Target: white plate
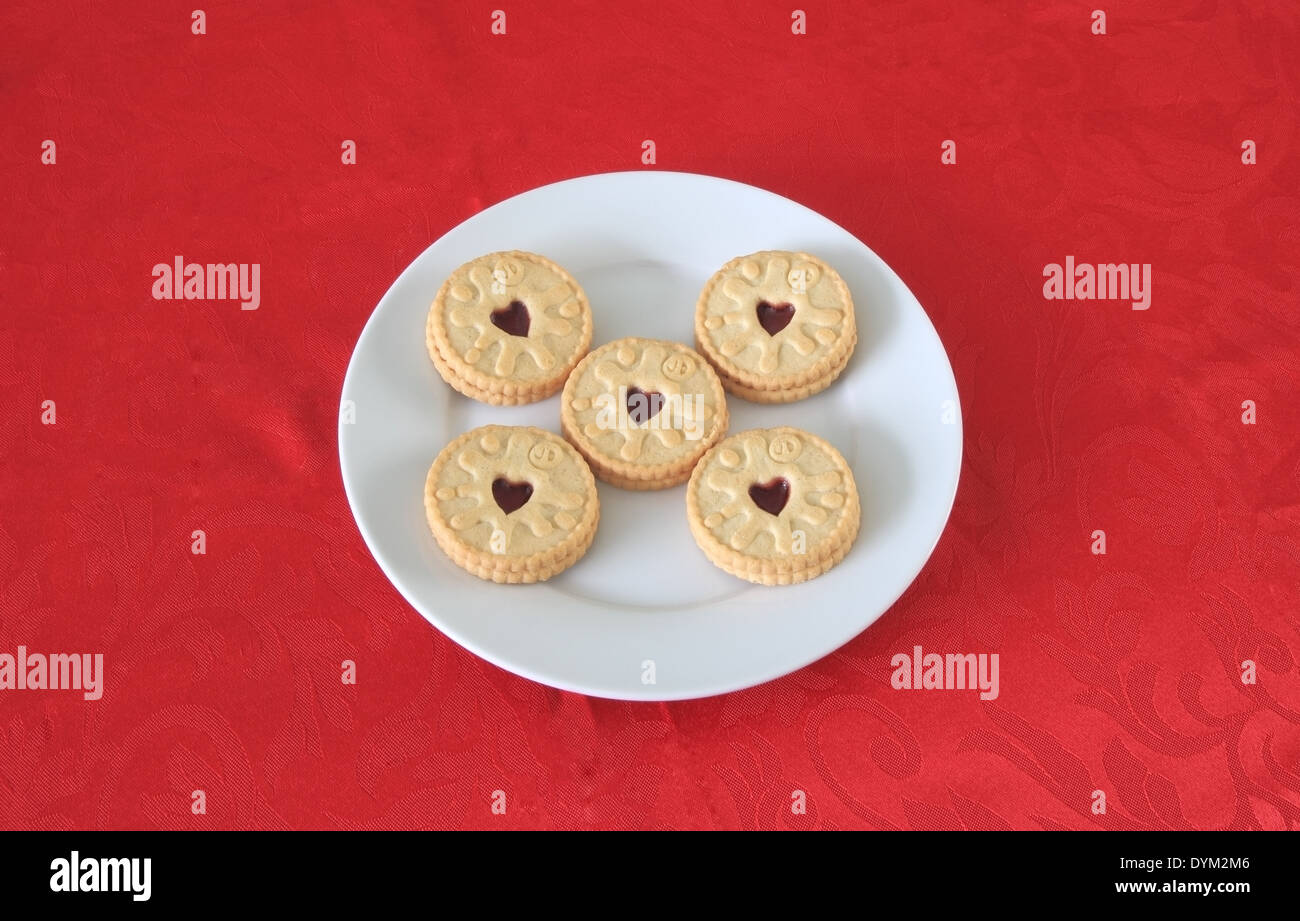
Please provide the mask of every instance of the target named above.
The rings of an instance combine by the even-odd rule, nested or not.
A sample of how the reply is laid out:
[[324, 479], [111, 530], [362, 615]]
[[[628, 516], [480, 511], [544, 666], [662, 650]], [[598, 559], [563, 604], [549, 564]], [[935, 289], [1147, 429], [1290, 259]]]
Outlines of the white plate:
[[[962, 447], [959, 401], [948, 357], [924, 310], [896, 274], [866, 246], [836, 224], [799, 204], [760, 189], [713, 177], [669, 172], [624, 172], [585, 177], [538, 188], [490, 207], [442, 236], [404, 271], [378, 305], [359, 338], [342, 389], [343, 410], [352, 400], [355, 422], [340, 412], [339, 445], [342, 476], [357, 525], [381, 569], [411, 605], [450, 638], [498, 666], [553, 687], [605, 697], [636, 700], [686, 699], [741, 689], [782, 676], [832, 652], [878, 619], [917, 576], [944, 528], [956, 494]], [[525, 407], [494, 408], [460, 396], [439, 378], [425, 351], [425, 323], [430, 301], [443, 279], [459, 265], [486, 252], [514, 249], [539, 252], [565, 266], [585, 288], [594, 311], [594, 346], [630, 334], [692, 343], [694, 303], [706, 279], [736, 255], [767, 249], [803, 250], [821, 256], [840, 272], [853, 293], [860, 340], [841, 379], [814, 398], [782, 406], [764, 406], [729, 397], [731, 432], [787, 424], [810, 430], [836, 445], [852, 466], [863, 500], [862, 532], [847, 558], [828, 574], [799, 586], [755, 587], [715, 568], [695, 545], [685, 518], [685, 486], [658, 492], [629, 492], [600, 483], [601, 520], [592, 548], [576, 566], [546, 583], [505, 587], [482, 581], [459, 569], [440, 552], [427, 527], [422, 497], [427, 470], [438, 451], [461, 432], [486, 423], [535, 425], [559, 432], [559, 396]]]

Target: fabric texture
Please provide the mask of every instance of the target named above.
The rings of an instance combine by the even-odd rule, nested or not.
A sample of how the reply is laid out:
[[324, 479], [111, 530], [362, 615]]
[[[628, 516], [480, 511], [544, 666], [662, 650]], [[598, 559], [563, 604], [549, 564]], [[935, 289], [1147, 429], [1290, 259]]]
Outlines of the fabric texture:
[[[69, 691], [0, 689], [0, 826], [23, 828], [1300, 828], [1300, 385], [1297, 9], [1291, 0], [1244, 3], [1171, 0], [1108, 7], [1102, 35], [1089, 3], [818, 2], [787, 3], [270, 2], [205, 6], [202, 35], [189, 5], [155, 2], [111, 6], [14, 0], [0, 7], [0, 179], [2, 186], [0, 653], [103, 653], [103, 697]], [[451, 643], [404, 603], [368, 554], [344, 500], [335, 446], [339, 391], [353, 343], [387, 286], [432, 240], [486, 206], [539, 184], [623, 168], [685, 170], [745, 181], [800, 201], [856, 233], [897, 271], [927, 309], [948, 350], [961, 392], [966, 446], [960, 487], [949, 527], [916, 583], [875, 625], [831, 656], [784, 679], [724, 697], [662, 705], [618, 703], [555, 691], [497, 669]], [[926, 651], [1000, 654], [1000, 695], [893, 689], [891, 659], [920, 645]], [[260, 304], [154, 299], [152, 268], [183, 259], [261, 265]], [[1150, 302], [1045, 299], [1045, 267], [1075, 262], [1150, 264]], [[341, 661], [356, 662], [356, 685], [340, 681]]]

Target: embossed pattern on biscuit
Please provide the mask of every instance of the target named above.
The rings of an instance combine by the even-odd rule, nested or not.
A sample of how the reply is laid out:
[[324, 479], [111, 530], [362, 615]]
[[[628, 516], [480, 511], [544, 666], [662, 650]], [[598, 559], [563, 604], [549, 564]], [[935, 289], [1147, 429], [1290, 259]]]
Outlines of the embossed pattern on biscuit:
[[[707, 432], [719, 409], [714, 404], [714, 387], [701, 362], [658, 341], [642, 347], [626, 343], [596, 359], [583, 380], [578, 382], [571, 405], [584, 434], [607, 454], [632, 462], [645, 456], [647, 439], [655, 442], [662, 450], [648, 451], [657, 460], [675, 455], [689, 432]], [[650, 412], [619, 411], [619, 393], [658, 394]]]
[[[502, 256], [489, 265], [482, 262], [471, 263], [463, 276], [455, 280], [447, 293], [446, 310], [447, 330], [452, 348], [469, 363], [485, 373], [501, 378], [514, 377], [524, 378], [543, 377], [564, 362], [569, 361], [582, 330], [582, 307], [575, 287], [547, 267], [534, 262]], [[502, 323], [501, 316], [511, 316], [511, 323]], [[509, 330], [527, 330], [522, 336]]]
[[721, 279], [709, 296], [702, 325], [719, 353], [741, 367], [764, 374], [796, 372], [817, 362], [843, 335], [848, 312], [842, 288], [819, 265], [784, 253], [759, 253], [744, 259]]
[[[557, 441], [516, 429], [503, 436], [501, 431], [487, 431], [464, 447], [442, 470], [434, 490], [439, 514], [467, 545], [497, 554], [526, 555], [547, 549], [567, 539], [583, 518], [582, 511], [588, 499], [578, 461]], [[509, 489], [528, 487], [526, 500], [507, 511], [501, 500], [503, 480]]]
[[[642, 345], [631, 341], [613, 345], [613, 350], [592, 355], [592, 362], [575, 384], [570, 406], [583, 434], [606, 455], [630, 462], [662, 463], [695, 450], [714, 427], [719, 413], [716, 381], [704, 362], [683, 349], [654, 341]], [[619, 394], [656, 394], [651, 413], [620, 412]]]
[[[758, 430], [733, 437], [719, 446], [703, 472], [703, 486], [712, 492], [701, 491], [701, 510], [705, 527], [721, 542], [741, 553], [763, 556], [779, 556], [794, 553], [794, 532], [802, 530], [809, 548], [834, 531], [842, 517], [848, 491], [845, 474], [834, 459], [814, 444], [807, 444], [793, 433]], [[778, 511], [772, 512], [764, 496], [783, 480], [787, 487]]]

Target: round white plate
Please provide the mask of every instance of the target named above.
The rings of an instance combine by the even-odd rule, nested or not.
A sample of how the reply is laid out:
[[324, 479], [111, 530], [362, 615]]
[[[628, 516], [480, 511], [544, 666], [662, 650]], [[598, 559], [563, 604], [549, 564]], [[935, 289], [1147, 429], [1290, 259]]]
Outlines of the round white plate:
[[[750, 186], [701, 175], [666, 172], [624, 172], [585, 177], [538, 188], [497, 204], [457, 226], [421, 254], [387, 291], [359, 337], [343, 386], [338, 445], [345, 489], [360, 532], [386, 576], [415, 609], [456, 642], [504, 669], [557, 688], [605, 697], [635, 700], [674, 700], [719, 694], [772, 680], [825, 656], [871, 625], [899, 597], [925, 564], [946, 524], [957, 486], [963, 440], [958, 395], [946, 352], [921, 306], [896, 274], [864, 244], [826, 218], [792, 201]], [[435, 455], [459, 433], [487, 423], [534, 425], [559, 432], [559, 396], [525, 407], [495, 408], [460, 396], [439, 378], [425, 350], [425, 321], [430, 302], [443, 279], [462, 263], [487, 252], [514, 249], [538, 252], [566, 267], [585, 288], [594, 312], [594, 346], [631, 334], [691, 343], [695, 301], [708, 276], [734, 256], [766, 249], [809, 251], [838, 269], [853, 293], [860, 339], [841, 379], [814, 398], [782, 406], [763, 406], [728, 396], [732, 432], [786, 424], [804, 428], [834, 443], [852, 466], [863, 500], [862, 530], [848, 557], [828, 574], [801, 585], [773, 588], [750, 585], [715, 568], [693, 542], [685, 515], [685, 486], [658, 492], [629, 492], [600, 483], [600, 525], [590, 552], [571, 569], [543, 584], [502, 586], [476, 579], [450, 562], [436, 546], [425, 520], [422, 488]]]

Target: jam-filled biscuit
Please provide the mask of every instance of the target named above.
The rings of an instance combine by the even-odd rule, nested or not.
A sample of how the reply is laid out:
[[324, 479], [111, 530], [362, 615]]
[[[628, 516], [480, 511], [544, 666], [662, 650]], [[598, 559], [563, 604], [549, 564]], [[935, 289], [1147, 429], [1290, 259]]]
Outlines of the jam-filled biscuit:
[[597, 477], [616, 486], [638, 490], [663, 489], [686, 481], [699, 458], [727, 432], [728, 414], [722, 385], [713, 369], [693, 349], [675, 342], [627, 337], [595, 349], [578, 364], [564, 388], [561, 404], [561, 430], [588, 462]]
[[708, 280], [697, 303], [695, 319], [696, 348], [713, 364], [728, 391], [749, 400], [766, 403], [792, 402], [819, 392], [835, 380], [847, 364], [857, 342], [853, 302], [847, 286], [835, 270], [811, 254], [780, 251], [766, 251], [732, 259]]
[[802, 582], [823, 574], [843, 559], [860, 531], [860, 501], [853, 475], [841, 454], [821, 438], [792, 427], [748, 430], [721, 441], [700, 460], [686, 489], [689, 526], [698, 545], [715, 565], [732, 574], [758, 584], [783, 585]]
[[429, 311], [426, 332], [427, 349], [438, 373], [456, 390], [477, 400], [496, 405], [512, 405], [536, 402], [558, 391], [577, 362], [588, 352], [592, 333], [592, 315], [584, 290], [569, 273], [549, 259], [530, 253], [513, 251], [487, 254], [458, 267], [442, 284]]
[[441, 451], [429, 471], [425, 489], [425, 507], [430, 528], [439, 546], [455, 563], [478, 577], [500, 583], [527, 583], [545, 580], [571, 566], [585, 554], [594, 536], [599, 518], [599, 503], [594, 479], [583, 458], [559, 436], [537, 428], [487, 425], [461, 435]]

